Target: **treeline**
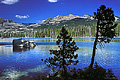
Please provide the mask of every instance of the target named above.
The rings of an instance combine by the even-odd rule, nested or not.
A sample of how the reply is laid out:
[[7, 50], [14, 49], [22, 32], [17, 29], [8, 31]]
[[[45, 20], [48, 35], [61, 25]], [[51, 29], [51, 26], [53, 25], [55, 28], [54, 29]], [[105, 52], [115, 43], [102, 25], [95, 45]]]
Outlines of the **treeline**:
[[[0, 37], [8, 37], [6, 38], [11, 37], [21, 37], [36, 38], [46, 38], [47, 37], [54, 38], [58, 37], [56, 36], [59, 35], [60, 31], [62, 26], [61, 27], [57, 28], [59, 27], [49, 28], [41, 28], [43, 29], [40, 28], [36, 30], [25, 32], [21, 32], [13, 33], [9, 32], [5, 33], [0, 33]], [[95, 37], [96, 28], [96, 24], [94, 24], [89, 26], [87, 25], [79, 25], [75, 27], [70, 27], [64, 26], [67, 30], [70, 36], [75, 37]], [[120, 24], [118, 24], [118, 26], [116, 28], [116, 34], [117, 32], [116, 37], [119, 37], [120, 35]]]

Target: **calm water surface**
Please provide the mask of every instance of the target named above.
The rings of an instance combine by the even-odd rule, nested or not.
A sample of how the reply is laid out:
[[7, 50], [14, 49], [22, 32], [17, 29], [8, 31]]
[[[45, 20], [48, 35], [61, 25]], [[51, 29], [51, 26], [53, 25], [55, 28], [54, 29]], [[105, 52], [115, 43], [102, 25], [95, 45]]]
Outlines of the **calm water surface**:
[[[49, 54], [49, 50], [53, 49], [57, 49], [58, 48], [54, 41], [58, 40], [57, 39], [43, 38], [35, 38], [37, 39], [29, 38], [25, 38], [28, 40], [33, 40], [35, 41], [37, 45], [35, 48], [31, 49], [27, 49], [15, 50], [11, 44], [12, 44], [12, 40], [16, 38], [8, 38], [6, 39], [0, 39], [0, 43], [4, 43], [7, 45], [0, 45], [0, 78], [1, 80], [7, 78], [13, 79], [17, 79], [19, 77], [24, 75], [27, 76], [30, 74], [28, 73], [40, 73], [48, 75], [46, 74], [52, 73], [52, 70], [45, 65], [47, 64], [43, 64], [45, 63], [41, 61], [41, 59], [45, 59], [51, 56], [51, 57], [53, 56]], [[112, 69], [115, 75], [120, 79], [120, 43], [120, 39], [118, 38], [119, 39], [114, 39], [113, 42], [112, 42], [108, 44], [103, 44], [104, 48], [101, 48], [98, 44], [97, 48], [97, 52], [95, 58], [95, 60], [98, 64], [106, 69]], [[75, 38], [76, 44], [79, 48], [80, 49], [75, 52], [76, 53], [79, 55], [77, 59], [79, 60], [79, 63], [75, 66], [73, 66], [77, 68], [81, 68], [83, 69], [84, 67], [88, 67], [90, 63], [92, 54], [93, 40], [95, 39], [91, 38]]]

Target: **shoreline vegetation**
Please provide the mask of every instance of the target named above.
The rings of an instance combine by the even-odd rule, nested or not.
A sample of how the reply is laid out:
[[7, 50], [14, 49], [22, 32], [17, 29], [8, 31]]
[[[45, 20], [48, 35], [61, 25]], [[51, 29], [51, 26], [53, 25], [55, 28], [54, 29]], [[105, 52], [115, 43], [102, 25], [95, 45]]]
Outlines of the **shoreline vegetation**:
[[[24, 36], [20, 37], [22, 36], [14, 37], [6, 37], [2, 36], [4, 37], [0, 36], [0, 38], [58, 38], [56, 37], [26, 37]], [[86, 37], [71, 37], [74, 38], [96, 38], [94, 37], [84, 36]], [[118, 37], [114, 37], [116, 38], [120, 38], [120, 36]]]
[[[60, 27], [52, 26], [54, 27], [46, 28], [47, 27], [43, 28], [34, 29], [31, 31], [15, 32], [16, 31], [12, 32], [0, 32], [0, 37], [7, 38], [15, 37], [19, 37], [34, 38], [57, 38], [57, 34], [58, 36], [60, 32], [60, 30], [62, 26], [61, 27], [59, 26]], [[81, 37], [84, 38], [95, 38], [96, 29], [96, 25], [92, 24], [94, 25], [87, 25], [83, 24], [85, 25], [77, 25], [79, 26], [75, 25], [71, 26], [72, 27], [66, 26], [65, 27], [68, 32], [70, 36], [74, 38], [74, 37], [81, 38]], [[118, 25], [115, 29], [117, 34], [116, 35], [115, 37], [120, 38], [120, 26], [118, 22]]]
[[[1, 39], [5, 38], [3, 39], [8, 38], [30, 38], [37, 39], [34, 37], [0, 37]], [[45, 38], [57, 39], [57, 37], [37, 37], [40, 38], [44, 38], [47, 39]], [[96, 38], [94, 37], [71, 37], [74, 38]], [[112, 39], [116, 38], [120, 38], [120, 36], [116, 37], [115, 37]]]
[[[4, 38], [0, 37], [0, 42], [2, 42], [1, 46], [3, 44], [5, 43], [3, 42], [12, 42], [13, 39], [18, 39], [22, 38], [28, 40], [33, 40], [35, 42], [56, 42], [57, 40], [57, 38], [52, 38], [48, 37], [44, 38], [34, 38], [30, 37], [32, 38], [24, 37], [18, 37]], [[94, 41], [95, 39], [95, 37], [73, 37], [73, 40], [76, 41]], [[120, 37], [116, 37], [112, 39], [111, 42], [120, 42]]]
[[[34, 37], [22, 36], [1, 36], [0, 34], [0, 38], [57, 38], [57, 36], [55, 37], [45, 37], [47, 36], [41, 37]], [[72, 36], [72, 38], [96, 38], [92, 36], [88, 37], [90, 36], [81, 36], [83, 37], [80, 36], [76, 37]], [[116, 36], [113, 38], [120, 38], [120, 36]]]

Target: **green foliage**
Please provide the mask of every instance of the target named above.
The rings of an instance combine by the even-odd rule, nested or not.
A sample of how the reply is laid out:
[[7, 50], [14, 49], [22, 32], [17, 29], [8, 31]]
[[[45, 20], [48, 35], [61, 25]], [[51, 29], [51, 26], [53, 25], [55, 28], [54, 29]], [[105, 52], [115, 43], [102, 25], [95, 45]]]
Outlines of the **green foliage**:
[[[59, 49], [57, 50], [50, 50], [50, 54], [53, 54], [55, 56], [53, 57], [49, 57], [49, 59], [47, 59], [44, 61], [47, 65], [48, 67], [52, 67], [54, 71], [55, 67], [56, 68], [62, 69], [64, 73], [65, 76], [67, 72], [67, 67], [72, 64], [76, 65], [78, 62], [78, 60], [75, 60], [78, 56], [79, 55], [74, 53], [74, 52], [79, 49], [75, 44], [74, 40], [73, 43], [72, 41], [71, 43], [72, 39], [69, 35], [68, 37], [68, 33], [64, 27], [61, 29], [60, 36], [56, 37], [58, 38], [58, 41], [56, 41], [57, 46], [58, 44]], [[62, 45], [61, 46], [59, 45], [62, 40]]]
[[97, 26], [96, 35], [93, 48], [93, 52], [91, 60], [90, 68], [92, 68], [94, 63], [94, 59], [97, 47], [96, 49], [96, 47], [98, 42], [101, 43], [102, 42], [109, 43], [112, 39], [113, 38], [114, 38], [116, 34], [115, 31], [115, 27], [118, 25], [116, 24], [113, 25], [113, 23], [115, 20], [114, 12], [111, 8], [107, 8], [107, 10], [105, 5], [101, 5], [99, 9], [97, 9], [97, 14], [95, 11], [94, 14], [94, 18], [97, 19]]
[[[68, 79], [66, 80], [118, 80], [118, 79], [114, 74], [112, 71], [113, 70], [107, 69], [105, 69], [97, 64], [96, 62], [93, 68], [89, 68], [89, 67], [84, 68], [84, 70], [82, 69], [78, 69], [74, 68], [70, 70], [71, 71], [67, 73], [68, 75]], [[55, 79], [61, 80], [65, 80], [64, 77], [63, 75], [62, 77], [62, 71], [60, 71], [56, 72], [53, 76], [50, 76], [47, 78], [44, 77], [43, 80], [57, 80]]]
[[[75, 70], [74, 68], [73, 72], [74, 70], [74, 75], [75, 75], [77, 76], [72, 78], [75, 80], [78, 79], [79, 80], [83, 79], [84, 80], [107, 80], [105, 79], [109, 80], [113, 80], [111, 79], [118, 80], [118, 79], [112, 72], [112, 70], [107, 69], [109, 70], [103, 68], [96, 63], [95, 64], [93, 68], [90, 68], [88, 67], [83, 70], [81, 69]], [[109, 75], [109, 76], [108, 77], [108, 75]], [[110, 77], [110, 75], [111, 75], [111, 76]]]
[[115, 35], [116, 35], [115, 28], [117, 25], [118, 24], [113, 24], [113, 23], [115, 20], [114, 12], [111, 8], [107, 8], [106, 10], [106, 6], [102, 5], [101, 6], [98, 10], [97, 8], [97, 14], [95, 11], [94, 14], [95, 19], [99, 20], [98, 21], [98, 25], [97, 23], [98, 27], [99, 38], [99, 42], [103, 42], [104, 40], [105, 43], [108, 42], [108, 44]]

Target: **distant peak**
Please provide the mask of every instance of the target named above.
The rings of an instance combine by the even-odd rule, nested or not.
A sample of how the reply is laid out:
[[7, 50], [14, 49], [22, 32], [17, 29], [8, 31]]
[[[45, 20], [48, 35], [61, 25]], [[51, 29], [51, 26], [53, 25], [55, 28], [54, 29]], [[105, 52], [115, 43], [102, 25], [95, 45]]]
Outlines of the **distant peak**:
[[63, 17], [61, 15], [57, 15], [59, 16], [55, 16], [58, 17]]
[[85, 13], [84, 17], [90, 17], [90, 15], [86, 14]]
[[94, 19], [91, 15], [86, 14], [80, 18], [85, 18], [93, 20]]
[[53, 18], [54, 21], [59, 21], [66, 20], [70, 20], [76, 18], [80, 17], [78, 16], [76, 16], [72, 14], [68, 14], [70, 15], [64, 16], [59, 15]]
[[69, 14], [68, 16], [75, 16], [73, 14]]

